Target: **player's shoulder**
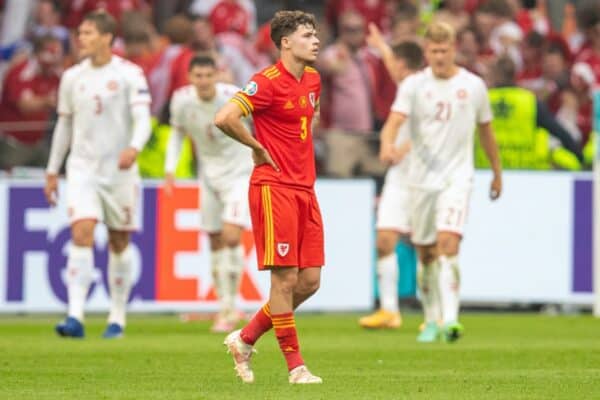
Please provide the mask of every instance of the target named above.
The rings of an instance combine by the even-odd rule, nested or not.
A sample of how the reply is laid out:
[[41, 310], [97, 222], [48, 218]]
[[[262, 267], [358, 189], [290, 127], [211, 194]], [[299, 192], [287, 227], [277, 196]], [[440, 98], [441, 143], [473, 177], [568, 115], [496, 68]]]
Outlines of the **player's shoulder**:
[[318, 71], [318, 70], [311, 66], [305, 66], [304, 71], [305, 76], [307, 81], [311, 83], [315, 83], [319, 84], [321, 81], [320, 75]]
[[69, 67], [64, 70], [61, 76], [61, 82], [71, 82], [77, 78], [83, 72], [91, 67], [90, 60], [86, 58], [78, 63], [75, 64]]
[[172, 98], [172, 102], [175, 102], [180, 103], [188, 101], [193, 98], [194, 94], [194, 89], [193, 85], [189, 84], [181, 87], [177, 89], [173, 92]]
[[459, 75], [460, 73], [459, 78], [463, 81], [467, 82], [475, 86], [483, 87], [487, 87], [484, 81], [481, 77], [474, 73], [460, 66]]
[[111, 61], [111, 65], [122, 73], [127, 77], [135, 76], [144, 75], [143, 69], [139, 66], [134, 63], [119, 56], [113, 54], [113, 60]]
[[255, 77], [262, 80], [266, 80], [271, 81], [276, 80], [276, 79], [281, 77], [282, 72], [281, 68], [278, 64], [274, 64], [267, 67], [255, 74]]
[[216, 84], [216, 89], [217, 97], [222, 98], [226, 98], [228, 99], [232, 97], [238, 92], [240, 91], [240, 88], [235, 85], [229, 83], [219, 82], [217, 83]]
[[411, 74], [406, 77], [400, 82], [398, 84], [398, 88], [404, 88], [409, 89], [417, 86], [428, 80], [429, 76], [426, 69], [422, 69]]

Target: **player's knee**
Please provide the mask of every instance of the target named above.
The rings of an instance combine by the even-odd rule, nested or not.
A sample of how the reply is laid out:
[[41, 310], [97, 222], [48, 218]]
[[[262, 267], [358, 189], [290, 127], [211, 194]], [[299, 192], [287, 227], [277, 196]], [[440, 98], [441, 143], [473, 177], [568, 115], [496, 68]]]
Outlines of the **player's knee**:
[[437, 257], [437, 253], [435, 247], [431, 246], [429, 247], [423, 247], [418, 249], [418, 253], [419, 257], [420, 260], [423, 265], [429, 265], [435, 261]]
[[237, 247], [240, 243], [241, 238], [240, 237], [240, 233], [237, 231], [233, 229], [228, 229], [230, 230], [223, 230], [222, 236], [221, 239], [223, 243], [224, 246], [232, 248], [233, 247]]
[[396, 243], [392, 238], [386, 235], [378, 235], [377, 238], [377, 243], [376, 243], [378, 258], [386, 257], [394, 252]]
[[273, 271], [271, 279], [271, 284], [272, 288], [277, 290], [283, 293], [289, 294], [294, 292], [298, 284], [298, 274], [296, 270], [284, 271]]
[[298, 283], [297, 287], [296, 292], [305, 295], [311, 295], [318, 291], [320, 287], [320, 275], [315, 277], [304, 278]]
[[449, 256], [454, 256], [458, 254], [459, 248], [459, 237], [449, 236], [447, 237], [443, 237], [438, 240], [438, 251], [440, 255]]
[[93, 246], [94, 240], [94, 229], [89, 227], [74, 227], [72, 230], [72, 241], [76, 246], [85, 247], [89, 247]]
[[115, 253], [120, 253], [125, 250], [129, 243], [129, 232], [113, 232], [115, 231], [109, 233], [109, 242], [110, 250]]

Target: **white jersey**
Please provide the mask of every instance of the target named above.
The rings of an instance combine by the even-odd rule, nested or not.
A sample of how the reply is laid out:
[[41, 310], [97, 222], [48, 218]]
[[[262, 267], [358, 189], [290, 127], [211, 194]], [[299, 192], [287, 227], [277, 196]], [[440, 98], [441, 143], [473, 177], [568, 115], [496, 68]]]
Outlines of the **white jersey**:
[[67, 176], [75, 174], [90, 174], [105, 184], [135, 176], [139, 176], [136, 162], [129, 170], [121, 171], [118, 167], [118, 162], [121, 151], [130, 146], [133, 130], [133, 118], [131, 114], [131, 107], [139, 103], [149, 104], [151, 100], [147, 83], [141, 68], [123, 58], [113, 55], [109, 63], [100, 67], [94, 67], [88, 59], [66, 70], [61, 78], [58, 103], [58, 114], [72, 115], [72, 138], [67, 166]]
[[242, 175], [250, 176], [253, 166], [253, 162], [250, 148], [232, 139], [215, 126], [213, 121], [217, 111], [227, 103], [239, 90], [236, 86], [223, 83], [216, 83], [216, 96], [211, 101], [204, 101], [200, 99], [194, 86], [190, 84], [175, 91], [171, 101], [171, 125], [190, 136], [193, 141], [200, 163], [201, 173], [211, 185], [219, 186], [226, 184]]
[[451, 79], [439, 79], [434, 76], [430, 67], [407, 78], [400, 87], [391, 111], [408, 115], [412, 142], [409, 160], [409, 182], [415, 186], [431, 189], [441, 189], [454, 184], [469, 184], [473, 178], [474, 168], [473, 162], [474, 136], [477, 124], [491, 121], [492, 114], [485, 84], [482, 79], [462, 68]]

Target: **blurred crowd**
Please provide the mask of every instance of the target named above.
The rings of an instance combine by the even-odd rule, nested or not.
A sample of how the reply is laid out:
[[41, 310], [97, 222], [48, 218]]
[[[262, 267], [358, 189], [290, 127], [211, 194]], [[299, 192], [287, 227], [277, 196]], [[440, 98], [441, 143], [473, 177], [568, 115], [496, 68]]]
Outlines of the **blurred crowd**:
[[[533, 165], [515, 163], [512, 167], [543, 169], [580, 169], [589, 167], [593, 151], [592, 121], [594, 88], [600, 84], [600, 0], [328, 0], [324, 1], [230, 0], [0, 0], [0, 71], [1, 91], [0, 114], [0, 170], [17, 170], [21, 167], [45, 167], [55, 115], [57, 90], [62, 70], [78, 61], [76, 29], [85, 13], [101, 7], [119, 20], [119, 33], [113, 51], [141, 66], [145, 72], [151, 89], [154, 130], [152, 139], [139, 160], [142, 173], [148, 177], [162, 177], [168, 133], [168, 101], [173, 91], [187, 83], [187, 64], [195, 53], [211, 54], [217, 61], [221, 80], [243, 86], [253, 73], [273, 63], [279, 55], [269, 36], [269, 18], [279, 9], [296, 8], [313, 12], [318, 18], [322, 52], [316, 66], [323, 78], [322, 116], [315, 142], [319, 173], [336, 177], [381, 176], [386, 168], [377, 160], [378, 134], [396, 93], [396, 83], [386, 68], [378, 49], [368, 45], [369, 23], [376, 25], [390, 46], [409, 40], [422, 43], [421, 35], [431, 20], [445, 21], [457, 29], [458, 64], [484, 78], [490, 87], [519, 87], [534, 95], [540, 128], [547, 137], [542, 152], [549, 162]], [[178, 170], [180, 176], [194, 176], [193, 153], [190, 147], [189, 163]], [[508, 104], [492, 104], [496, 115], [511, 111]], [[554, 149], [564, 150], [555, 157], [551, 154]]]

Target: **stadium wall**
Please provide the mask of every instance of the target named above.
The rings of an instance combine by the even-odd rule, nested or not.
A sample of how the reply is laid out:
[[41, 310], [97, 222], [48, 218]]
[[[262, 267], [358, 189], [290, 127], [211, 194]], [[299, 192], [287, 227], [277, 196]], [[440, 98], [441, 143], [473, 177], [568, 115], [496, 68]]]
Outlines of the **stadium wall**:
[[[592, 304], [592, 175], [551, 172], [506, 172], [505, 191], [500, 201], [492, 203], [488, 198], [490, 174], [478, 171], [471, 200], [471, 209], [461, 256], [462, 276], [462, 297], [466, 302], [489, 303], [541, 303]], [[145, 182], [143, 191], [141, 231], [133, 236], [136, 250], [135, 287], [132, 294], [131, 309], [139, 312], [213, 311], [217, 309], [209, 267], [208, 239], [198, 228], [198, 188], [191, 184], [178, 188], [173, 196], [167, 196], [152, 182]], [[41, 183], [0, 181], [0, 312], [57, 312], [65, 309], [64, 265], [69, 233], [64, 203], [52, 210], [48, 207], [43, 196]], [[364, 310], [372, 307], [374, 295], [372, 273], [374, 258], [374, 185], [368, 180], [320, 180], [317, 186], [326, 229], [326, 265], [321, 291], [302, 308], [313, 311], [341, 311]], [[253, 310], [264, 301], [268, 286], [268, 274], [257, 272], [251, 233], [247, 232], [244, 237], [247, 264], [240, 293], [242, 309]], [[89, 310], [102, 311], [107, 309], [106, 272], [106, 230], [100, 226], [97, 230], [96, 262], [99, 277], [90, 294]]]
[[[209, 264], [208, 237], [198, 230], [199, 216], [197, 209], [199, 201], [199, 189], [192, 184], [180, 187], [169, 197], [154, 182], [145, 182], [142, 196], [141, 231], [133, 236], [136, 257], [131, 305], [131, 311], [148, 312], [192, 311], [204, 312], [217, 311], [217, 306]], [[66, 250], [70, 235], [64, 202], [60, 201], [58, 208], [50, 209], [44, 198], [41, 183], [0, 180], [0, 312], [64, 312], [66, 299], [65, 276]], [[321, 290], [303, 306], [304, 310], [329, 311], [368, 309], [373, 301], [371, 274], [374, 234], [373, 230], [374, 184], [369, 180], [338, 181], [322, 179], [316, 186], [326, 229], [326, 261]], [[246, 232], [243, 239], [247, 264], [243, 275], [240, 293], [241, 309], [254, 310], [264, 303], [268, 292], [269, 274], [256, 272], [256, 259], [251, 232]], [[102, 225], [96, 231], [95, 263], [99, 274], [91, 290], [87, 309], [91, 311], [104, 311], [108, 308], [106, 263], [107, 259], [107, 231]], [[64, 196], [64, 182], [58, 192]]]

